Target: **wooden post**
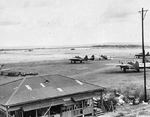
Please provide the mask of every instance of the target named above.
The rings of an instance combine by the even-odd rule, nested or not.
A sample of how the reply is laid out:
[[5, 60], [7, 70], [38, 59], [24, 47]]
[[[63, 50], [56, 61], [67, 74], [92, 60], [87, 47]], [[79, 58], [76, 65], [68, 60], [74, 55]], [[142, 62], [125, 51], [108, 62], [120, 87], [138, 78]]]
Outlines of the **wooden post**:
[[92, 108], [93, 112], [92, 110], [92, 116], [94, 117], [94, 101], [92, 97]]
[[35, 110], [36, 112], [36, 117], [38, 117], [37, 109]]
[[21, 111], [22, 115], [22, 117], [24, 117], [24, 113], [22, 109], [22, 113]]
[[103, 91], [101, 91], [101, 108], [104, 112], [105, 110], [105, 108], [103, 102]]
[[8, 106], [6, 106], [6, 117], [9, 117]]
[[143, 57], [144, 71], [144, 101], [147, 102], [147, 97], [146, 84], [146, 74], [145, 61], [145, 55], [144, 42], [144, 11], [142, 7], [142, 45]]

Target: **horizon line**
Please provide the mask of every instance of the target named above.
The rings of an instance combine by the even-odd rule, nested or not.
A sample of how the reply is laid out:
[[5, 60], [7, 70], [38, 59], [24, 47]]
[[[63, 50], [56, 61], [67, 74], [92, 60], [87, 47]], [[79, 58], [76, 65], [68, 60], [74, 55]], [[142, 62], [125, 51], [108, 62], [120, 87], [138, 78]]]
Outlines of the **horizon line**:
[[[52, 45], [40, 45], [26, 46], [6, 46], [0, 47], [1, 51], [3, 49], [14, 49], [19, 50], [23, 49], [21, 50], [28, 49], [44, 49], [44, 48], [46, 49], [51, 48], [49, 49], [53, 49], [57, 48], [55, 49], [60, 48], [74, 48], [87, 47], [100, 46], [111, 45], [109, 46], [113, 45], [112, 46], [118, 45], [117, 46], [121, 45], [119, 46], [128, 45], [130, 46], [131, 45], [143, 46], [139, 43], [141, 42], [105, 42], [107, 43], [95, 44], [87, 44], [73, 45], [58, 45], [60, 46]], [[147, 44], [146, 42], [145, 46], [150, 46], [150, 44]]]

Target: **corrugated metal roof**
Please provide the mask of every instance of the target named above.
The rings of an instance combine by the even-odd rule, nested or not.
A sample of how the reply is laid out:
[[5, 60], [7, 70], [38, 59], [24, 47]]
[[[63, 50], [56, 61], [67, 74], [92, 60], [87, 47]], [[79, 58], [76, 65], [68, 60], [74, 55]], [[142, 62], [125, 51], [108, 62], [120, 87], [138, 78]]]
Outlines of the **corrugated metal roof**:
[[15, 91], [21, 82], [22, 79], [21, 79], [19, 80], [18, 80], [8, 83], [1, 85], [0, 86], [0, 104], [6, 105], [5, 104], [14, 91]]
[[41, 76], [26, 78], [6, 84], [0, 85], [0, 104], [7, 105], [14, 105], [29, 102], [40, 100], [42, 100], [52, 98], [68, 95], [78, 93], [80, 93], [93, 90], [99, 90], [104, 88], [94, 85], [84, 82], [70, 78], [64, 76], [58, 75], [43, 75], [45, 76]]

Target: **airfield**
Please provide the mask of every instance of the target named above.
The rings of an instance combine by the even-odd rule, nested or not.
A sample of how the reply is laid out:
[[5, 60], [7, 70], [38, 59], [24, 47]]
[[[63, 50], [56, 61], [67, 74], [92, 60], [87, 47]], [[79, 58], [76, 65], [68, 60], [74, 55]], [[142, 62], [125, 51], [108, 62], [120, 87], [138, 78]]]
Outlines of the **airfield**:
[[[142, 86], [144, 81], [143, 82], [144, 77], [143, 79], [144, 74], [143, 69], [138, 72], [137, 72], [133, 70], [128, 70], [127, 73], [122, 72], [118, 66], [117, 68], [115, 64], [118, 64], [120, 60], [120, 58], [114, 58], [111, 60], [103, 60], [85, 61], [85, 62], [80, 64], [80, 63], [73, 64], [72, 65], [68, 59], [64, 60], [46, 61], [31, 62], [11, 63], [5, 64], [4, 69], [10, 68], [12, 71], [27, 72], [35, 72], [39, 74], [37, 75], [45, 75], [49, 74], [50, 75], [57, 74], [70, 77], [76, 79], [82, 80], [92, 84], [94, 84], [102, 87], [114, 89], [118, 89], [131, 85]], [[0, 84], [1, 84], [13, 81], [18, 79], [25, 78], [22, 76], [14, 77], [2, 76], [0, 78]], [[146, 69], [147, 83], [147, 89], [149, 89], [150, 87], [150, 69]], [[35, 77], [33, 76], [26, 76], [29, 77]]]
[[[111, 60], [99, 60], [97, 59], [93, 61], [85, 61], [82, 63], [75, 63], [77, 64], [71, 63], [68, 59], [62, 60], [50, 60], [31, 62], [10, 63], [5, 64], [3, 69], [5, 69], [9, 68], [13, 71], [26, 72], [33, 72], [38, 73], [38, 76], [48, 75], [52, 75], [56, 74], [69, 77], [72, 78], [92, 84], [102, 87], [106, 88], [106, 90], [110, 90], [114, 89], [119, 90], [124, 90], [124, 88], [130, 87], [129, 91], [130, 90], [136, 90], [136, 88], [140, 88], [141, 91], [142, 89], [144, 93], [144, 87], [143, 89], [144, 79], [144, 73], [142, 68], [139, 73], [138, 71], [133, 70], [129, 70], [125, 73], [121, 71], [119, 67], [116, 67], [116, 63], [117, 64], [121, 61], [130, 61], [133, 59], [121, 58], [114, 58]], [[133, 115], [139, 113], [144, 107], [146, 111], [150, 109], [149, 105], [140, 105], [142, 104], [135, 106], [125, 106], [126, 110], [122, 109], [117, 111], [114, 113], [109, 113], [108, 112], [108, 117], [112, 117], [115, 113], [116, 116], [119, 112], [121, 112]], [[3, 84], [27, 77], [35, 77], [33, 76], [15, 76], [17, 77], [9, 76], [1, 76], [0, 79], [0, 84]], [[146, 69], [147, 83], [147, 93], [150, 94], [150, 69]]]

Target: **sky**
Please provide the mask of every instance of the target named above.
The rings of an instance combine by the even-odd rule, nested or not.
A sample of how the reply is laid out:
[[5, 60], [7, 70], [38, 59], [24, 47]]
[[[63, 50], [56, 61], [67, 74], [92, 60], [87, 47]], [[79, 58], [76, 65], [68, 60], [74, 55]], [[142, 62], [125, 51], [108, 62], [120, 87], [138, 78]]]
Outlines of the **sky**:
[[[58, 46], [81, 45], [93, 44], [114, 43], [141, 43], [141, 14], [137, 11], [139, 11], [143, 8], [146, 10], [150, 9], [150, 0], [0, 0], [0, 47], [11, 47], [34, 46]], [[149, 43], [150, 37], [150, 11], [148, 11], [145, 17], [144, 21], [145, 39], [145, 43]]]

